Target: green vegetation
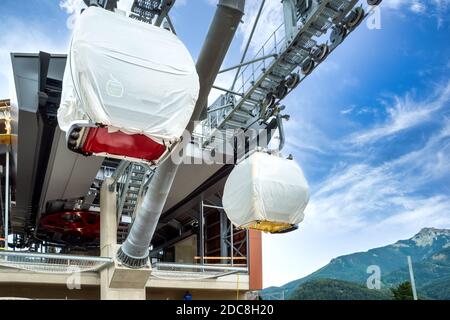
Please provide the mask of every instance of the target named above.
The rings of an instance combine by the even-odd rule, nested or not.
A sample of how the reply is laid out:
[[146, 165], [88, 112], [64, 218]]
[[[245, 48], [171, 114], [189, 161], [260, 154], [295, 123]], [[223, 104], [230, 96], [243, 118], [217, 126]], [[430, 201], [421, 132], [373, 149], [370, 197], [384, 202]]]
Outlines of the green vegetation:
[[319, 280], [315, 280], [305, 283], [301, 286], [291, 295], [290, 300], [391, 300], [392, 296], [388, 292], [377, 290], [371, 290], [361, 285], [345, 281], [326, 279]]
[[419, 294], [423, 294], [430, 298], [430, 299], [441, 300], [450, 300], [450, 277], [449, 277], [433, 282], [420, 288], [419, 290]]
[[[433, 284], [438, 284], [440, 280], [445, 279], [450, 276], [450, 248], [445, 248], [434, 253], [420, 261], [413, 262], [413, 267], [416, 280], [416, 284], [418, 291], [423, 287]], [[409, 280], [409, 270], [407, 266], [385, 275], [383, 278], [383, 283], [389, 287], [395, 286]]]
[[391, 288], [391, 291], [393, 295], [395, 300], [413, 300], [413, 294], [412, 287], [410, 282], [405, 282], [400, 284], [399, 283], [398, 287]]

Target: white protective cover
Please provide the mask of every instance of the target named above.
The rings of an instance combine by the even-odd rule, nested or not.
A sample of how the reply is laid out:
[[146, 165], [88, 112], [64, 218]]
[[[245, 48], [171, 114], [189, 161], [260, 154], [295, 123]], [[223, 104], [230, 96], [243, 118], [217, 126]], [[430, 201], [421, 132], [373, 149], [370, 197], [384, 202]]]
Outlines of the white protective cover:
[[199, 80], [192, 57], [181, 41], [171, 32], [100, 8], [90, 7], [84, 11], [74, 31], [63, 82], [62, 102], [58, 114], [60, 128], [66, 132], [74, 121], [87, 120], [108, 126], [111, 131], [119, 130], [129, 134], [144, 134], [160, 143], [164, 142], [174, 142], [180, 138], [192, 115], [199, 91]]
[[222, 202], [229, 219], [238, 227], [244, 227], [257, 221], [268, 221], [296, 225], [304, 220], [304, 212], [309, 200], [309, 187], [302, 170], [296, 162], [262, 152], [257, 152], [236, 166], [229, 176], [225, 186]]

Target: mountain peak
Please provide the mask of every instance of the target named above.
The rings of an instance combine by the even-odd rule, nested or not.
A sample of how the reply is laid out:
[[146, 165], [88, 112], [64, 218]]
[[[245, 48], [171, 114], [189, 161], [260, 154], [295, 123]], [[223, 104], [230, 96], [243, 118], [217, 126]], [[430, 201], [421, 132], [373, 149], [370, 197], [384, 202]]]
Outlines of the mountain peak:
[[442, 234], [450, 235], [450, 229], [441, 229], [429, 227], [430, 228], [423, 228], [419, 233], [419, 234], [424, 233], [430, 233], [432, 232]]
[[419, 233], [414, 236], [411, 240], [415, 242], [417, 246], [422, 247], [429, 246], [433, 245], [435, 239], [436, 241], [439, 236], [443, 236], [450, 237], [450, 230], [446, 229], [428, 228], [423, 228]]

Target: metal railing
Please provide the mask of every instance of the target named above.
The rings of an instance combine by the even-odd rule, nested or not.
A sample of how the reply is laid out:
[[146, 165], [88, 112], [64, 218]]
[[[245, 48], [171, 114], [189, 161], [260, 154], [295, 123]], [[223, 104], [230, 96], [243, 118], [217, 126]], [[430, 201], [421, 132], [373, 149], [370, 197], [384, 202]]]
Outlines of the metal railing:
[[110, 192], [117, 191], [117, 209], [118, 237], [118, 242], [121, 243], [125, 240], [128, 234], [130, 226], [135, 216], [138, 204], [141, 198], [145, 192], [153, 176], [154, 172], [155, 171], [148, 166], [143, 164], [134, 163], [127, 161], [122, 161], [112, 176], [113, 182], [109, 187]]
[[248, 274], [248, 269], [245, 267], [239, 267], [208, 265], [183, 264], [171, 263], [156, 263], [152, 265], [152, 277], [167, 280], [194, 280], [215, 279], [234, 274]]
[[65, 274], [70, 274], [80, 272], [97, 272], [113, 263], [112, 258], [80, 256], [68, 255], [20, 252], [0, 251], [0, 266], [4, 267], [30, 271], [38, 273]]
[[[284, 24], [281, 24], [269, 37], [263, 44], [253, 57], [251, 60], [257, 62], [249, 64], [243, 67], [237, 78], [237, 84], [240, 87], [233, 91], [241, 96], [239, 98], [243, 97], [246, 93], [252, 89], [256, 82], [262, 75], [266, 73], [267, 68], [285, 49], [285, 43]], [[207, 123], [204, 123], [204, 130], [211, 134], [212, 129], [218, 127], [221, 123], [235, 106], [236, 104], [236, 94], [227, 94], [219, 97], [209, 108]]]
[[[226, 92], [208, 109], [208, 118], [203, 122], [202, 134], [210, 137], [203, 139], [205, 145], [214, 145], [213, 141], [217, 132], [229, 129], [247, 129], [260, 120], [266, 121], [271, 117], [275, 115], [282, 100], [310, 75], [315, 68], [325, 60], [327, 56], [341, 44], [346, 36], [356, 28], [350, 27], [341, 40], [327, 41], [327, 35], [334, 32], [334, 28], [343, 28], [350, 11], [356, 8], [360, 0], [323, 0], [315, 4], [306, 15], [298, 17], [296, 25], [291, 28], [292, 35], [287, 35], [287, 25], [285, 20], [270, 36], [251, 60], [254, 62], [240, 66], [236, 86], [228, 90], [215, 87]], [[366, 10], [362, 18], [366, 18], [373, 7], [369, 7], [369, 12]], [[228, 135], [223, 138], [227, 139]]]
[[[267, 68], [273, 60], [269, 62], [267, 59], [263, 59], [257, 64], [255, 63], [248, 65], [244, 68], [242, 70], [238, 78], [241, 86], [235, 91], [243, 95], [252, 88], [254, 84], [259, 77], [266, 72]], [[278, 55], [282, 53], [286, 48], [285, 42], [284, 23], [275, 30], [263, 44], [259, 50], [254, 56], [251, 60], [257, 60], [260, 58], [266, 57], [272, 55]]]

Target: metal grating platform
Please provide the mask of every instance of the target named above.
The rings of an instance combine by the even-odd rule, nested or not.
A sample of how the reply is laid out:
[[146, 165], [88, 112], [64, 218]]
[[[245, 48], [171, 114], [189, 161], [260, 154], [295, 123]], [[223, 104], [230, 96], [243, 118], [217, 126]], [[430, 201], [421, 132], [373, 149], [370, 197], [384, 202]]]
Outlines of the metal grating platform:
[[108, 266], [114, 262], [111, 258], [74, 256], [67, 255], [51, 254], [28, 253], [16, 252], [0, 252], [0, 266], [17, 269], [40, 273], [63, 274], [70, 274], [78, 272], [96, 272]]
[[133, 3], [131, 11], [134, 13], [131, 17], [135, 19], [143, 22], [152, 23], [153, 19], [158, 15], [160, 11], [159, 9], [161, 4], [161, 0], [137, 0]]
[[171, 9], [175, 3], [175, 0], [134, 0], [131, 10], [131, 14], [130, 17], [139, 21], [160, 26], [164, 19], [169, 19], [168, 14]]
[[152, 277], [165, 280], [198, 280], [215, 279], [229, 275], [236, 274], [248, 274], [248, 269], [246, 268], [222, 266], [210, 265], [196, 265], [184, 264], [162, 263], [157, 263], [152, 266]]

